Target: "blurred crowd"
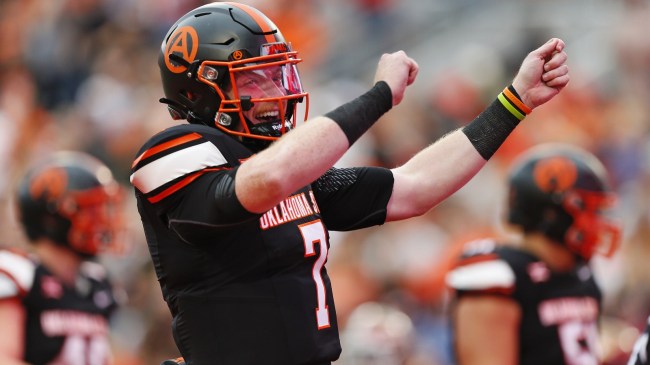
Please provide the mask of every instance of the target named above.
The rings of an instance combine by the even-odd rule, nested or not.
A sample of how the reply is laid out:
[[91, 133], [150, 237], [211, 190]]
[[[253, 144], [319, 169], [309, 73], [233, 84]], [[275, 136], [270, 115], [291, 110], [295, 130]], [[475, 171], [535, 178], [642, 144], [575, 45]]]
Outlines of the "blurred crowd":
[[[650, 311], [650, 45], [650, 2], [646, 0], [455, 1], [451, 0], [246, 0], [273, 19], [305, 61], [299, 66], [305, 89], [311, 94], [310, 115], [319, 115], [366, 90], [372, 80], [371, 71], [382, 53], [402, 49], [418, 61], [422, 72], [402, 104], [383, 117], [337, 165], [369, 164], [394, 167], [442, 135], [471, 121], [512, 79], [522, 57], [550, 36], [565, 39], [573, 79], [563, 94], [528, 117], [478, 176], [452, 197], [421, 218], [350, 233], [332, 233], [329, 266], [343, 333], [343, 357], [336, 364], [388, 364], [451, 365], [446, 313], [447, 295], [443, 276], [465, 241], [486, 236], [508, 239], [509, 232], [501, 225], [506, 171], [513, 158], [528, 147], [542, 142], [563, 141], [584, 147], [605, 161], [620, 197], [619, 208], [624, 227], [624, 243], [613, 259], [595, 259], [596, 274], [604, 290], [603, 353], [608, 365], [623, 364]], [[28, 162], [59, 149], [86, 151], [104, 161], [128, 190], [131, 163], [138, 147], [155, 132], [173, 124], [164, 105], [157, 102], [162, 95], [156, 59], [163, 36], [176, 19], [205, 0], [1, 0], [0, 5], [0, 169], [0, 243], [24, 246], [25, 239], [16, 222], [12, 204], [14, 185]], [[177, 355], [169, 329], [169, 317], [151, 266], [133, 197], [130, 193], [125, 209], [128, 244], [124, 253], [103, 257], [118, 287], [122, 304], [112, 324], [117, 365], [149, 365]]]

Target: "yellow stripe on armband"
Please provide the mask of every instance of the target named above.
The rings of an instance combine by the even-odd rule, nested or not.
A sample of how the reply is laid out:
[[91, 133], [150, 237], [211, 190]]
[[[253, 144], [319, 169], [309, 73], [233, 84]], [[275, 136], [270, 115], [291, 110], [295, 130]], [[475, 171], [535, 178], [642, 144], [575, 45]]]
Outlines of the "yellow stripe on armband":
[[511, 103], [509, 99], [502, 93], [498, 94], [498, 99], [505, 108], [512, 114], [520, 121], [524, 119], [526, 115], [519, 111], [513, 103]]

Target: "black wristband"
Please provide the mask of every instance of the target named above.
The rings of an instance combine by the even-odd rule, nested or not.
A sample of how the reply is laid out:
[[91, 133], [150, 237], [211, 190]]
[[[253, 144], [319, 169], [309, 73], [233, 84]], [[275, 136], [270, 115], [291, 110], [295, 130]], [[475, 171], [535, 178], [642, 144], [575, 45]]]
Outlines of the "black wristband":
[[[470, 123], [463, 128], [462, 130], [479, 153], [485, 160], [489, 160], [525, 116], [530, 111], [518, 98], [516, 92], [513, 87], [508, 94], [505, 89], [495, 101]], [[516, 96], [516, 100], [511, 99]]]
[[336, 122], [346, 135], [350, 146], [359, 138], [385, 113], [392, 108], [392, 93], [387, 83], [383, 81], [378, 81], [369, 91], [355, 99], [325, 114], [325, 116]]

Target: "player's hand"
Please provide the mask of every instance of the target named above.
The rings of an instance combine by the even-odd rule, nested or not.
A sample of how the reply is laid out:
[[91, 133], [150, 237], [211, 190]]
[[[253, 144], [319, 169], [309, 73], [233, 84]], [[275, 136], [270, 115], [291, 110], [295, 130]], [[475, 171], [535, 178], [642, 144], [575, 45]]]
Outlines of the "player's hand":
[[562, 90], [568, 83], [570, 79], [569, 74], [569, 69], [566, 63], [568, 56], [564, 50], [565, 44], [563, 40], [556, 38], [549, 39], [549, 41], [527, 55], [523, 61], [519, 70], [512, 84], [524, 103], [532, 109], [545, 103], [550, 100]]
[[186, 362], [185, 362], [183, 357], [178, 357], [180, 358], [164, 360], [160, 365], [186, 365]]
[[406, 88], [414, 82], [418, 72], [419, 68], [418, 64], [412, 59], [406, 55], [405, 51], [398, 51], [390, 54], [383, 54], [380, 59], [375, 74], [374, 82], [385, 81], [391, 89], [392, 94], [393, 106], [397, 105], [402, 101]]

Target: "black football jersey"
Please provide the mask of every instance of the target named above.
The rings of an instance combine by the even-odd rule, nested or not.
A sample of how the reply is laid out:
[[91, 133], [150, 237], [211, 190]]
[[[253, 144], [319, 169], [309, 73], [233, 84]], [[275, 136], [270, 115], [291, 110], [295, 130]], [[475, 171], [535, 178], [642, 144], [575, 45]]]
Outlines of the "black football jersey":
[[103, 267], [94, 262], [83, 262], [74, 287], [64, 284], [36, 260], [26, 255], [7, 250], [0, 250], [0, 299], [20, 298], [26, 312], [24, 361], [31, 364], [63, 364], [106, 365], [111, 363], [112, 359], [108, 336], [109, 330], [108, 321], [116, 306], [111, 286]]
[[524, 365], [561, 364], [599, 364], [598, 351], [599, 342], [598, 325], [601, 308], [601, 292], [587, 264], [580, 264], [571, 272], [557, 272], [550, 269], [545, 263], [529, 252], [506, 245], [497, 245], [493, 240], [482, 240], [468, 244], [468, 249], [455, 267], [447, 276], [447, 285], [453, 289], [457, 298], [469, 295], [496, 295], [508, 297], [515, 301], [521, 309], [522, 315], [519, 330], [519, 363]]
[[646, 365], [650, 364], [648, 357], [650, 353], [650, 343], [649, 339], [650, 335], [650, 316], [647, 321], [647, 324], [644, 330], [641, 334], [636, 341], [628, 363], [628, 365]]
[[133, 165], [132, 182], [150, 252], [163, 294], [173, 316], [172, 329], [177, 346], [189, 364], [202, 365], [237, 364], [274, 365], [325, 364], [337, 359], [341, 351], [335, 309], [330, 281], [325, 268], [329, 248], [329, 230], [350, 230], [384, 223], [393, 182], [392, 172], [381, 168], [332, 169], [315, 182], [298, 190], [264, 215], [245, 212], [234, 196], [223, 198], [229, 184], [233, 184], [236, 169], [253, 154], [237, 141], [214, 128], [189, 124], [172, 127], [153, 137], [141, 149]]

